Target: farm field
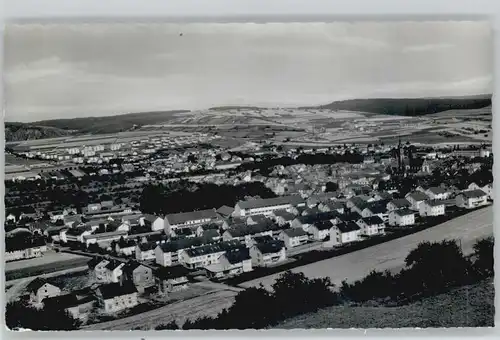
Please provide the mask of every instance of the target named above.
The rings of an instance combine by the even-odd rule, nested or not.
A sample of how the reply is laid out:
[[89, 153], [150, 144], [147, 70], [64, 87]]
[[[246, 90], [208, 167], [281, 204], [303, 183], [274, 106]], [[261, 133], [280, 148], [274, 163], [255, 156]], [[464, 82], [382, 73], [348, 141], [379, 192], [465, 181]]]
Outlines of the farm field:
[[237, 292], [229, 290], [219, 290], [200, 296], [182, 301], [172, 303], [156, 309], [132, 316], [120, 319], [86, 326], [82, 327], [82, 330], [130, 330], [136, 328], [143, 330], [151, 330], [160, 324], [165, 324], [175, 320], [181, 325], [187, 320], [194, 320], [204, 316], [214, 317], [222, 310], [229, 307], [233, 304]]
[[41, 257], [33, 259], [10, 262], [6, 263], [5, 269], [6, 281], [32, 276], [64, 270], [78, 267], [85, 266], [89, 259], [88, 257], [78, 255], [52, 252], [48, 252]]
[[[400, 270], [404, 265], [404, 260], [408, 253], [420, 243], [426, 241], [436, 242], [446, 239], [459, 239], [464, 253], [470, 253], [476, 240], [493, 235], [493, 225], [492, 206], [472, 212], [423, 231], [358, 251], [292, 269], [292, 272], [302, 272], [310, 278], [330, 277], [333, 283], [338, 286], [344, 280], [354, 281], [365, 276], [372, 270]], [[240, 284], [241, 287], [256, 287], [262, 283], [268, 289], [281, 273], [271, 275]]]
[[417, 327], [421, 328], [432, 327], [494, 327], [494, 280], [487, 280], [477, 284], [458, 288], [446, 293], [425, 299], [405, 306], [391, 307], [338, 306], [326, 308], [314, 313], [309, 313], [289, 319], [272, 328], [274, 329], [349, 328], [410, 328]]

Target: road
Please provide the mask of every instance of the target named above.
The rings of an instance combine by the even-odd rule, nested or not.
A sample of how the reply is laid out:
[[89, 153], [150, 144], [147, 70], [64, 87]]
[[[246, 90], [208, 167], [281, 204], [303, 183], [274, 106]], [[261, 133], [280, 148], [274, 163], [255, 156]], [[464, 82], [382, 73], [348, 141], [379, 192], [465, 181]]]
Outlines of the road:
[[[426, 230], [378, 245], [337, 257], [294, 268], [292, 272], [303, 272], [307, 277], [314, 278], [329, 276], [333, 284], [340, 285], [343, 280], [353, 281], [364, 277], [372, 270], [390, 270], [395, 271], [401, 269], [404, 265], [404, 260], [408, 253], [422, 241], [440, 241], [446, 239], [459, 239], [464, 253], [470, 253], [476, 240], [489, 236], [493, 234], [493, 221], [492, 206], [474, 211]], [[268, 289], [281, 273], [271, 275], [240, 284], [241, 287], [248, 287], [257, 286], [261, 283]]]

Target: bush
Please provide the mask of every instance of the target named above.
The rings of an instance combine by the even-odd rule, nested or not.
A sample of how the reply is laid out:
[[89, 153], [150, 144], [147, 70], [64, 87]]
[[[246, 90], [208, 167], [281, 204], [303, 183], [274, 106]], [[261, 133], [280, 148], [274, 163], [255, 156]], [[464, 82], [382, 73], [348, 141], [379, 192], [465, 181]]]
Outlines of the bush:
[[494, 237], [487, 237], [489, 238], [482, 239], [476, 242], [473, 247], [474, 251], [473, 257], [475, 259], [473, 263], [475, 269], [477, 274], [481, 277], [491, 277], [494, 273]]

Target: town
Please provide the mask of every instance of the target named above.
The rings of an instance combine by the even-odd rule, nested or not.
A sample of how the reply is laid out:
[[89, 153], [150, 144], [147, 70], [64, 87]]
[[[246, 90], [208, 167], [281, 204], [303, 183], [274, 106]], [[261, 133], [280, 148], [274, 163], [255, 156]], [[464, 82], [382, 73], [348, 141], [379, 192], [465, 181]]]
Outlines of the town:
[[83, 327], [136, 314], [180, 300], [201, 296], [214, 289], [240, 289], [238, 284], [303, 264], [357, 250], [423, 230], [493, 203], [492, 149], [489, 143], [418, 144], [403, 135], [394, 143], [343, 143], [319, 147], [296, 146], [258, 140], [246, 141], [236, 147], [226, 145], [220, 134], [208, 132], [185, 133], [156, 131], [137, 131], [109, 136], [76, 137], [22, 142], [7, 147], [5, 177], [6, 231], [6, 282], [8, 299], [25, 301], [36, 308], [68, 312]]

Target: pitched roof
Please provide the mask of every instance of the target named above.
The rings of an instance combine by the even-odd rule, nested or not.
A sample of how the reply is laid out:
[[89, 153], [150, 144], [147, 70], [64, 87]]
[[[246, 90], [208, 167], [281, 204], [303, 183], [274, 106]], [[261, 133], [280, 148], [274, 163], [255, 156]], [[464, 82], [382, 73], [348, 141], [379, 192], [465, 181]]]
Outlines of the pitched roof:
[[166, 215], [165, 217], [171, 225], [182, 224], [188, 221], [198, 220], [211, 219], [217, 219], [218, 215], [214, 209], [207, 210], [202, 210], [190, 212], [171, 214]]
[[323, 212], [318, 214], [301, 216], [297, 217], [297, 220], [304, 224], [312, 224], [315, 222], [325, 220], [329, 220], [339, 216], [341, 215], [338, 212], [334, 211], [330, 211], [328, 212]]
[[336, 225], [336, 226], [339, 230], [341, 233], [345, 233], [354, 231], [362, 229], [355, 223], [356, 222], [350, 221], [348, 222], [343, 222]]
[[235, 208], [224, 205], [217, 209], [217, 213], [218, 213], [224, 216], [230, 216], [234, 211], [234, 209]]
[[377, 225], [382, 224], [384, 223], [382, 219], [378, 216], [376, 215], [374, 216], [363, 218], [362, 219], [363, 222], [368, 225]]
[[52, 297], [48, 297], [43, 299], [44, 307], [48, 307], [51, 310], [55, 309], [60, 310], [68, 308], [73, 307], [96, 300], [95, 296], [89, 295], [80, 297], [74, 293], [66, 294]]
[[181, 265], [175, 265], [177, 266], [165, 267], [161, 267], [154, 272], [154, 275], [160, 279], [164, 280], [180, 278], [188, 275], [190, 271], [185, 267]]
[[223, 256], [227, 258], [228, 262], [232, 264], [236, 264], [246, 260], [252, 259], [251, 258], [248, 248], [237, 248], [239, 249], [235, 249], [227, 251]]
[[99, 263], [103, 261], [103, 259], [99, 257], [93, 257], [92, 259], [87, 262], [89, 269], [94, 269]]
[[461, 192], [459, 195], [462, 195], [467, 198], [476, 198], [486, 196], [488, 195], [483, 191], [479, 189], [475, 189], [473, 190], [469, 190]]
[[410, 215], [414, 215], [415, 213], [414, 211], [407, 209], [400, 209], [398, 210], [394, 210], [393, 212], [398, 215], [402, 217], [405, 216]]
[[134, 284], [126, 280], [123, 284], [117, 283], [111, 283], [103, 285], [98, 288], [102, 295], [105, 300], [114, 298], [114, 297], [137, 293], [137, 290]]
[[327, 230], [333, 227], [333, 225], [331, 221], [329, 220], [324, 220], [322, 221], [318, 221], [313, 224], [318, 230]]
[[428, 200], [429, 198], [426, 194], [420, 191], [414, 191], [414, 192], [407, 194], [406, 197], [409, 198], [413, 199], [415, 201], [421, 201]]
[[148, 251], [156, 248], [156, 243], [150, 242], [146, 242], [148, 243], [140, 243], [138, 246], [141, 252], [142, 251]]
[[305, 202], [300, 195], [293, 195], [291, 196], [283, 196], [274, 198], [262, 199], [257, 199], [244, 201], [240, 201], [236, 204], [242, 209], [252, 209], [265, 207], [272, 206], [277, 206], [289, 204], [293, 206], [300, 204]]
[[112, 271], [116, 269], [118, 267], [123, 264], [123, 262], [112, 259], [105, 265], [105, 268]]
[[43, 278], [37, 277], [27, 285], [27, 291], [36, 293], [38, 290], [40, 288], [47, 283], [50, 284], [47, 280]]
[[150, 214], [144, 214], [143, 216], [145, 221], [147, 221], [151, 223], [152, 223], [158, 219], [160, 218], [161, 220], [161, 217]]
[[308, 235], [302, 228], [289, 228], [291, 229], [286, 229], [282, 231], [289, 237], [296, 237]]
[[442, 194], [446, 193], [446, 190], [441, 187], [429, 187], [431, 188], [426, 189], [430, 192], [434, 194]]
[[204, 245], [197, 247], [184, 250], [190, 257], [194, 257], [208, 254], [212, 254], [225, 251], [236, 248], [245, 247], [245, 246], [241, 244], [238, 240], [229, 240], [231, 241], [226, 241], [212, 244]]
[[167, 253], [176, 251], [184, 249], [195, 246], [199, 246], [203, 244], [202, 239], [203, 238], [196, 237], [192, 238], [185, 238], [174, 240], [172, 241], [159, 244], [158, 247], [160, 247], [163, 252]]
[[259, 251], [263, 254], [276, 253], [280, 251], [284, 248], [284, 242], [280, 240], [273, 240], [266, 242], [262, 243], [258, 243], [255, 245]]
[[132, 260], [130, 261], [128, 261], [123, 268], [123, 271], [126, 272], [131, 273], [136, 269], [141, 266], [148, 268], [142, 264], [136, 261]]
[[442, 200], [427, 200], [422, 203], [432, 207], [440, 206], [445, 205], [445, 202]]
[[390, 202], [393, 205], [398, 209], [401, 208], [403, 208], [411, 206], [410, 202], [407, 199], [403, 198], [401, 199], [395, 199]]
[[82, 233], [86, 232], [91, 231], [91, 228], [86, 226], [83, 226], [79, 227], [71, 228], [66, 231], [66, 235], [76, 236], [80, 236]]
[[383, 199], [392, 199], [393, 197], [393, 195], [387, 192], [378, 192], [377, 195]]
[[378, 201], [376, 202], [372, 202], [368, 204], [365, 208], [365, 209], [369, 209], [372, 213], [377, 214], [384, 213], [387, 211], [386, 204], [383, 203], [385, 202]]

